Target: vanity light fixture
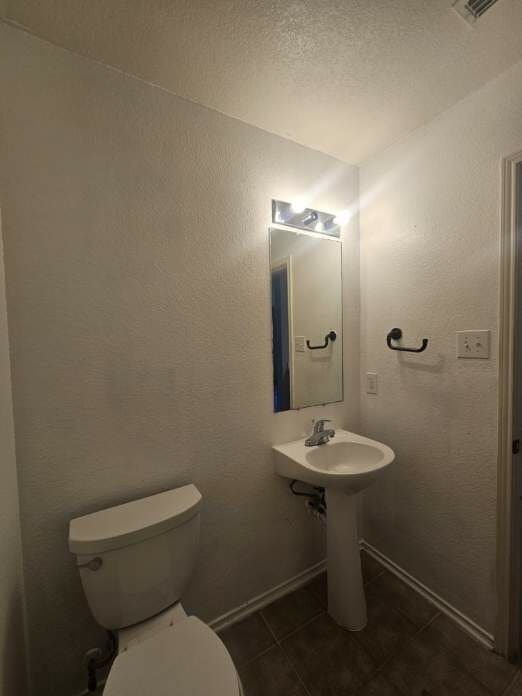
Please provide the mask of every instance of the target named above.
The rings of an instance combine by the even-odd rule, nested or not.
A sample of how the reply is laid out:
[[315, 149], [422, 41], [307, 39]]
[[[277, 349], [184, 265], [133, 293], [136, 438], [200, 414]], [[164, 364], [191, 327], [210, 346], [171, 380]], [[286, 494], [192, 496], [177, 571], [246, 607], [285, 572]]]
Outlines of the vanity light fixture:
[[319, 233], [329, 237], [340, 238], [340, 226], [350, 218], [344, 215], [347, 211], [340, 212], [337, 216], [333, 214], [306, 207], [301, 207], [301, 198], [291, 203], [276, 200], [272, 200], [272, 222], [278, 224], [300, 229], [305, 231]]
[[274, 222], [280, 224], [284, 224], [284, 220], [281, 216], [280, 211], [276, 211], [275, 214], [273, 221]]
[[318, 213], [314, 210], [307, 210], [307, 214], [306, 215], [302, 220], [302, 224], [306, 227], [310, 225], [318, 220]]

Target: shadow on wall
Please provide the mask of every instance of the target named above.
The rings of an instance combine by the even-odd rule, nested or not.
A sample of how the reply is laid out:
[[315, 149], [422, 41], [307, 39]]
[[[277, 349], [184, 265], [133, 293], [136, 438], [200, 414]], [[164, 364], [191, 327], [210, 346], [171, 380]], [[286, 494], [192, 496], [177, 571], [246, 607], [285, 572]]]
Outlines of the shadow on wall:
[[27, 680], [25, 652], [23, 608], [21, 594], [15, 590], [10, 598], [4, 625], [4, 634], [0, 640], [2, 653], [0, 657], [0, 696], [25, 696], [27, 692]]
[[402, 353], [398, 355], [398, 360], [401, 367], [405, 367], [420, 371], [438, 373], [444, 371], [445, 361], [445, 356], [441, 353], [432, 356], [430, 362], [426, 362], [424, 355], [422, 360], [416, 357], [418, 356], [413, 357], [409, 355], [407, 357]]

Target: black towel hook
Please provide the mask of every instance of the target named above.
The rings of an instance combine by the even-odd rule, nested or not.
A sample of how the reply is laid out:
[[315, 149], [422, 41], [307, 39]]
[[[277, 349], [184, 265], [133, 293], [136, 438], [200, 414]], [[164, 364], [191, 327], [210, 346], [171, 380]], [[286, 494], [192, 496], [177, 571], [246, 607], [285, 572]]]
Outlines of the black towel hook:
[[307, 347], [311, 350], [323, 349], [328, 347], [329, 341], [336, 341], [337, 335], [335, 331], [331, 330], [325, 337], [324, 344], [313, 346], [311, 345], [308, 339], [306, 342]]
[[409, 348], [397, 346], [392, 345], [391, 341], [399, 341], [402, 337], [402, 330], [399, 328], [393, 328], [387, 335], [387, 343], [388, 347], [392, 350], [406, 352], [410, 352], [419, 353], [424, 351], [428, 345], [428, 339], [422, 339], [422, 345], [418, 348]]

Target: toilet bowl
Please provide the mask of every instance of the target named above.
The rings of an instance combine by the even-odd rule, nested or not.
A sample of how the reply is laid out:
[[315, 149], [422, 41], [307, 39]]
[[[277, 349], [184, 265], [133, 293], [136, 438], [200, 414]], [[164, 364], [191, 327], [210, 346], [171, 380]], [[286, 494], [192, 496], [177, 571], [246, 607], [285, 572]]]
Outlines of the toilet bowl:
[[93, 616], [101, 626], [116, 633], [118, 638], [118, 653], [107, 680], [103, 696], [143, 696], [150, 693], [157, 696], [239, 696], [242, 692], [239, 677], [227, 649], [214, 631], [199, 619], [186, 614], [180, 600], [191, 578], [198, 548], [201, 495], [195, 486], [188, 485], [71, 520], [69, 531], [69, 549], [75, 555], [85, 594]]

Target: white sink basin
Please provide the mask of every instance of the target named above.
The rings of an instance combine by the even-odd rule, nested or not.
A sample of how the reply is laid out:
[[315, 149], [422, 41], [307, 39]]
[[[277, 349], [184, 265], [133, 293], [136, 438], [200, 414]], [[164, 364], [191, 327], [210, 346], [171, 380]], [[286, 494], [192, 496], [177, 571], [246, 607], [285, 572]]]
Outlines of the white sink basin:
[[305, 446], [304, 439], [273, 447], [276, 473], [286, 478], [300, 480], [315, 486], [323, 486], [326, 490], [327, 512], [328, 585], [328, 612], [339, 625], [351, 631], [361, 631], [367, 623], [366, 604], [360, 562], [359, 539], [357, 528], [357, 493], [370, 485], [395, 458], [394, 452], [385, 444], [342, 430], [337, 430], [335, 436], [326, 444], [310, 447]]
[[315, 486], [340, 489], [349, 494], [359, 492], [374, 482], [382, 470], [392, 463], [395, 457], [394, 452], [387, 446], [379, 442], [342, 430], [336, 430], [335, 437], [327, 444], [310, 447], [304, 446], [304, 439], [273, 447], [275, 458], [275, 467], [278, 474], [287, 478], [300, 480]]

